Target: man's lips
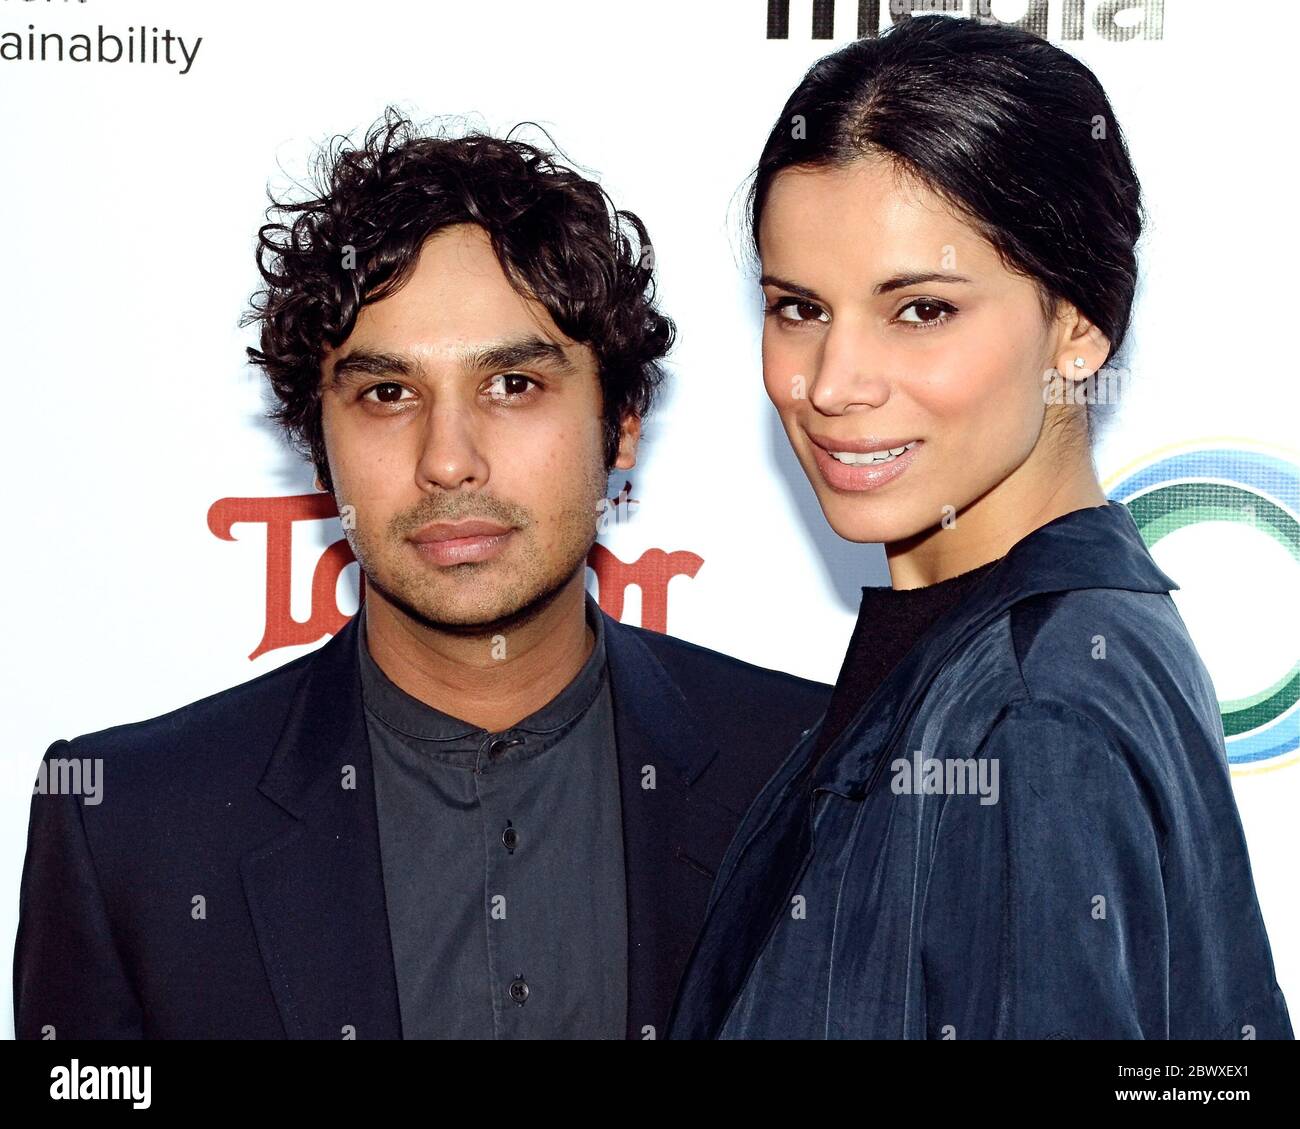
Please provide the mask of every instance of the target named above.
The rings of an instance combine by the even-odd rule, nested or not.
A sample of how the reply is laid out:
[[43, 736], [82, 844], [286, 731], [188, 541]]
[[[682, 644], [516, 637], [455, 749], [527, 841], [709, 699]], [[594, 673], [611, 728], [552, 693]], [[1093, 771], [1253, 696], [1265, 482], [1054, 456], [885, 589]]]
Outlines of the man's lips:
[[426, 560], [441, 566], [483, 562], [498, 555], [514, 531], [511, 527], [485, 520], [470, 520], [456, 523], [439, 522], [423, 527], [410, 537], [416, 549]]
[[510, 532], [512, 528], [495, 522], [480, 520], [469, 520], [455, 523], [441, 522], [433, 523], [422, 528], [409, 538], [418, 544], [449, 541], [467, 538], [496, 536]]

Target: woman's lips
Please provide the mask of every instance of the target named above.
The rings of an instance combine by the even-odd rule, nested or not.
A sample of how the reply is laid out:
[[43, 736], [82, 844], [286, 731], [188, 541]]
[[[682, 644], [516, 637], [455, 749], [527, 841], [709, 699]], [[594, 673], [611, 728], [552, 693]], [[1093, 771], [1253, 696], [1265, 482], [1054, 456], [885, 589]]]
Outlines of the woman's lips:
[[428, 560], [440, 566], [480, 562], [492, 559], [500, 554], [513, 531], [508, 531], [500, 534], [471, 536], [434, 541], [412, 543], [418, 551]]
[[810, 443], [819, 470], [825, 482], [835, 490], [858, 492], [875, 489], [895, 480], [907, 470], [915, 459], [923, 445], [923, 440], [915, 440], [912, 447], [886, 462], [875, 465], [848, 465], [839, 461], [817, 443]]

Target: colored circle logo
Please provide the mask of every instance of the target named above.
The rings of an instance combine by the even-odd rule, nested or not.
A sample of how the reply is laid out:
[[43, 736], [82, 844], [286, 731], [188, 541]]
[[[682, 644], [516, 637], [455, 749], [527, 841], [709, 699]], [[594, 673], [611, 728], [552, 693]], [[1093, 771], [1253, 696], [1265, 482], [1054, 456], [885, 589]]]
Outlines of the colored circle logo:
[[[1149, 549], [1170, 535], [1204, 523], [1235, 523], [1267, 536], [1287, 553], [1295, 566], [1300, 566], [1300, 464], [1279, 452], [1216, 444], [1200, 445], [1148, 460], [1109, 479], [1105, 484], [1111, 500], [1127, 505]], [[1247, 693], [1219, 702], [1230, 764], [1234, 766], [1276, 766], [1297, 756], [1300, 745], [1300, 660], [1298, 656], [1284, 673]], [[1238, 591], [1252, 583], [1251, 559], [1239, 557], [1215, 574]], [[1201, 651], [1209, 667], [1229, 670], [1234, 656], [1209, 654]], [[1293, 602], [1300, 598], [1300, 586], [1291, 581], [1275, 594], [1279, 599]], [[1232, 594], [1226, 590], [1218, 605], [1223, 616], [1234, 615]], [[1269, 628], [1263, 623], [1251, 622], [1251, 630], [1258, 638]], [[1294, 635], [1284, 641], [1294, 655], [1300, 648]]]

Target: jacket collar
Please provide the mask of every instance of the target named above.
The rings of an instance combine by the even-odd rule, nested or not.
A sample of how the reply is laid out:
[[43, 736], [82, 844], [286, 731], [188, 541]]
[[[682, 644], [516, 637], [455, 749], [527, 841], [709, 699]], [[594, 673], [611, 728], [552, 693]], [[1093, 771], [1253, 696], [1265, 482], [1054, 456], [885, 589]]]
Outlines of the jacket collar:
[[718, 754], [711, 726], [704, 724], [689, 704], [682, 690], [645, 640], [645, 632], [608, 617], [605, 622], [621, 788], [628, 931], [628, 1038], [637, 1040], [662, 1037], [680, 975], [704, 915], [713, 875], [699, 860], [721, 859], [740, 815], [726, 806], [701, 776]]
[[359, 617], [354, 616], [336, 635], [309, 657], [279, 738], [258, 788], [295, 820], [284, 833], [246, 855], [241, 864], [245, 890], [268, 979], [289, 1039], [401, 1038], [400, 1014], [381, 863], [372, 765], [363, 711], [356, 639]]
[[[357, 638], [364, 616], [355, 615], [311, 657], [307, 672], [258, 789], [296, 818], [302, 818], [322, 782], [330, 783], [347, 758], [341, 755], [340, 734], [351, 734], [364, 725], [360, 694], [360, 668], [356, 652]], [[670, 766], [676, 781], [688, 786], [701, 776], [719, 752], [706, 735], [712, 731], [697, 718], [682, 691], [635, 629], [598, 610], [613, 694], [620, 748], [642, 748], [654, 751], [653, 764]]]
[[1163, 594], [1179, 588], [1154, 562], [1127, 507], [1117, 502], [1062, 514], [1021, 539], [969, 594], [926, 632], [924, 645], [913, 648], [860, 708], [854, 718], [824, 752], [812, 775], [812, 787], [859, 799], [869, 791], [885, 760], [885, 753], [904, 729], [938, 671], [971, 637], [1017, 603], [1036, 596], [1079, 589], [1104, 588]]
[[715, 759], [718, 749], [707, 736], [712, 731], [695, 714], [681, 690], [641, 636], [640, 629], [624, 624], [601, 611], [605, 626], [605, 643], [612, 683], [621, 756], [624, 748], [644, 748], [653, 754], [652, 763], [668, 766], [681, 785], [692, 785]]
[[[349, 1025], [359, 1038], [401, 1038], [400, 1013], [382, 873], [371, 755], [363, 711], [357, 639], [361, 616], [355, 616], [309, 658], [258, 790], [295, 820], [287, 831], [245, 856], [241, 869], [258, 942], [278, 1008], [289, 1037], [338, 1039]], [[719, 857], [736, 818], [700, 788], [687, 792], [718, 752], [689, 706], [683, 692], [638, 632], [601, 612], [611, 689], [622, 798], [629, 943], [628, 1037], [643, 1039], [647, 1027], [659, 1027], [667, 1013], [680, 965], [672, 954], [678, 938], [692, 936], [702, 917], [709, 882], [691, 869], [690, 856]], [[655, 768], [654, 787], [646, 789], [646, 767]]]

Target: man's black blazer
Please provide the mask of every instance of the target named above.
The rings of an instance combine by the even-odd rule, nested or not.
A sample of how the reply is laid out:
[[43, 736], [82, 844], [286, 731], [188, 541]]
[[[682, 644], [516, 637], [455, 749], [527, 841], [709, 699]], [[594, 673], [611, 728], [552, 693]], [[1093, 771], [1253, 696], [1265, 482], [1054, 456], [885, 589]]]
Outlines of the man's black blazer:
[[[44, 759], [101, 760], [102, 799], [93, 805], [72, 794], [33, 795], [14, 967], [15, 1019], [18, 1038], [400, 1038], [401, 1026], [382, 875], [371, 760], [361, 701], [354, 618], [324, 646], [259, 677], [156, 718], [53, 743]], [[606, 615], [605, 625], [622, 793], [629, 945], [628, 1038], [661, 1037], [672, 997], [704, 915], [713, 876], [744, 810], [827, 704], [830, 687], [754, 666], [659, 633], [621, 624]]]

